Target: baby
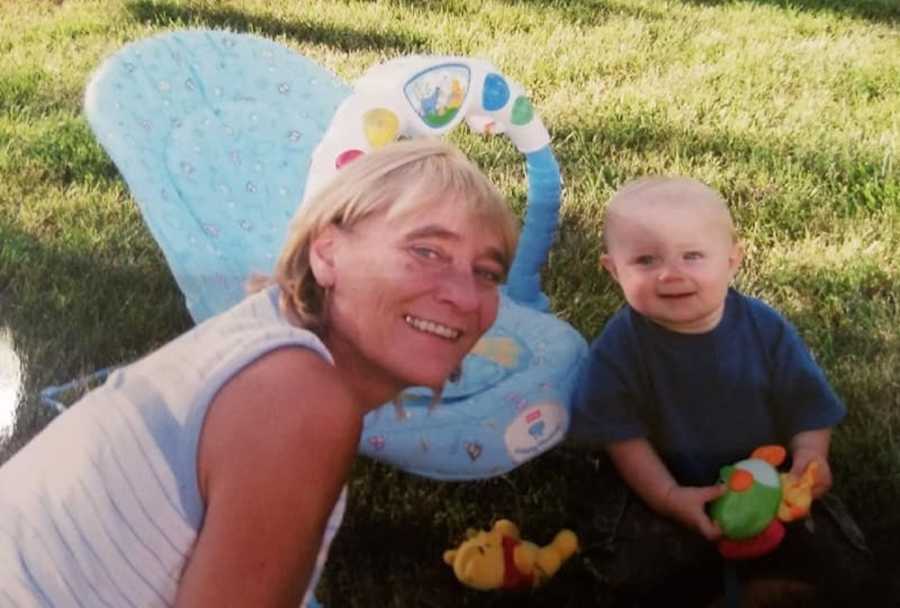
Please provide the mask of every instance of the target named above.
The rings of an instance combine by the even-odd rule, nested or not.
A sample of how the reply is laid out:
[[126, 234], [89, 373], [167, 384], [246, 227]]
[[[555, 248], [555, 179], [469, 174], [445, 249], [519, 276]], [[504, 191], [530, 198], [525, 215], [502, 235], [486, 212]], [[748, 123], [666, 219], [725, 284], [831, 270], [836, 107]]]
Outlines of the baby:
[[[722, 534], [706, 512], [706, 505], [725, 491], [716, 483], [720, 467], [747, 457], [759, 445], [782, 444], [792, 459], [791, 472], [799, 475], [813, 461], [818, 466], [813, 496], [822, 498], [832, 483], [828, 458], [831, 430], [847, 413], [793, 326], [771, 307], [730, 287], [744, 255], [723, 197], [706, 185], [688, 178], [648, 177], [627, 184], [614, 195], [606, 208], [601, 264], [620, 286], [627, 303], [612, 318], [592, 345], [589, 363], [576, 397], [572, 428], [573, 437], [603, 444], [620, 476], [641, 501], [633, 501], [625, 516], [641, 520], [631, 528], [650, 534], [635, 540], [643, 557], [623, 546], [628, 540], [613, 539], [620, 560], [647, 560], [642, 564], [619, 564], [619, 570], [647, 571], [649, 579], [630, 582], [643, 589], [661, 590], [661, 598], [672, 592], [666, 586], [673, 580], [689, 585], [683, 571], [716, 559], [712, 542]], [[787, 553], [797, 551], [800, 563], [819, 553], [817, 538], [806, 539], [792, 528], [787, 548], [779, 548], [768, 561], [777, 562], [778, 576], [805, 581], [808, 592], [818, 580], [783, 568]], [[701, 570], [720, 578], [721, 567]]]

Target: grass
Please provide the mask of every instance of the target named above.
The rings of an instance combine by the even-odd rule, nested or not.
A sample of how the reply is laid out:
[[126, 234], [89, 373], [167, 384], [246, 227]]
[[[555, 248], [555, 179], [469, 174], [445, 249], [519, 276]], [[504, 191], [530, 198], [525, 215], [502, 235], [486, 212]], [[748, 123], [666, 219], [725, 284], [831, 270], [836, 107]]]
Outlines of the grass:
[[[260, 34], [296, 49], [350, 81], [375, 62], [409, 52], [484, 56], [528, 89], [551, 132], [566, 182], [561, 230], [544, 277], [555, 312], [591, 338], [622, 301], [614, 286], [597, 268], [598, 229], [604, 202], [621, 181], [649, 172], [686, 173], [719, 187], [730, 202], [748, 251], [738, 286], [780, 308], [795, 322], [849, 407], [849, 419], [835, 433], [833, 451], [836, 486], [868, 533], [885, 577], [897, 578], [899, 519], [895, 506], [900, 498], [900, 178], [897, 155], [900, 144], [900, 7], [895, 0], [770, 0], [354, 1], [141, 2], [0, 1], [0, 331], [8, 327], [26, 373], [16, 429], [0, 446], [1, 462], [51, 419], [36, 400], [39, 389], [100, 367], [134, 359], [191, 326], [182, 299], [114, 166], [95, 141], [80, 111], [84, 84], [101, 60], [127, 42], [180, 27], [226, 28]], [[331, 606], [497, 606], [524, 601], [466, 591], [453, 580], [439, 555], [470, 527], [486, 526], [500, 515], [517, 519], [528, 537], [544, 543], [562, 525], [580, 530], [588, 548], [547, 589], [524, 600], [535, 605], [580, 606], [604, 597], [600, 541], [591, 536], [592, 505], [609, 498], [595, 478], [595, 458], [565, 446], [496, 480], [450, 484], [418, 479], [362, 460], [353, 473], [351, 506], [320, 593]], [[502, 140], [487, 141], [460, 133], [453, 136], [520, 207], [525, 195], [519, 156]]]

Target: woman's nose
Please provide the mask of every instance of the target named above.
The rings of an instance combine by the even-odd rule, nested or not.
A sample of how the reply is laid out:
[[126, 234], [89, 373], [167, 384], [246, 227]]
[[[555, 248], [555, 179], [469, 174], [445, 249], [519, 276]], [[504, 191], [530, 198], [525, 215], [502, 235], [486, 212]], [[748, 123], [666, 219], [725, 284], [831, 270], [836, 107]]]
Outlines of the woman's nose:
[[468, 312], [480, 307], [484, 290], [479, 287], [476, 277], [469, 271], [462, 271], [455, 268], [443, 274], [445, 275], [439, 279], [438, 294], [440, 299], [452, 304], [461, 311]]

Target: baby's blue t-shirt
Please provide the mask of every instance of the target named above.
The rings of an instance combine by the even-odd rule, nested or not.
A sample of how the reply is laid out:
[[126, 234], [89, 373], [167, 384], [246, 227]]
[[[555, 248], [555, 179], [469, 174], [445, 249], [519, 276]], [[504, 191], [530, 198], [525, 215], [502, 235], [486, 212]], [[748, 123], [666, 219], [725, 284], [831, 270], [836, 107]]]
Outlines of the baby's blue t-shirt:
[[645, 436], [649, 440], [680, 484], [687, 485], [707, 485], [716, 482], [720, 466], [748, 457], [757, 446], [774, 443], [786, 445], [797, 432], [833, 426], [842, 420], [847, 412], [795, 329], [779, 313], [761, 301], [729, 289], [722, 320], [714, 330], [703, 334], [679, 334], [658, 326], [625, 304], [610, 320], [598, 338], [592, 343], [589, 361], [576, 393], [570, 434], [577, 440], [606, 444]]

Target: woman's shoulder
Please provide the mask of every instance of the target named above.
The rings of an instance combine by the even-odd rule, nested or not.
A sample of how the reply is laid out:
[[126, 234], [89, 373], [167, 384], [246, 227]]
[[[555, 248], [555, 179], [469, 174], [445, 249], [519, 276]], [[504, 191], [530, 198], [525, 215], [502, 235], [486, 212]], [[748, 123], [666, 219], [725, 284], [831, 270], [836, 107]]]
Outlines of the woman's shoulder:
[[350, 423], [359, 416], [351, 392], [336, 367], [315, 350], [301, 346], [287, 346], [272, 350], [238, 372], [229, 383], [233, 388], [234, 394], [230, 396], [241, 401], [248, 399], [258, 402], [265, 401], [261, 406], [281, 415], [286, 423], [296, 421], [306, 428], [319, 426], [324, 422], [340, 422], [342, 418], [333, 421], [330, 414], [347, 413], [345, 422]]
[[331, 381], [337, 379], [338, 374], [336, 368], [317, 350], [307, 345], [295, 344], [287, 344], [267, 352], [235, 374], [235, 378], [243, 378], [251, 382], [265, 382], [271, 386], [294, 387], [299, 384], [326, 387], [331, 385]]
[[227, 446], [227, 450], [240, 450], [250, 457], [263, 459], [272, 454], [279, 454], [283, 457], [299, 456], [326, 447], [333, 450], [355, 452], [362, 421], [360, 412], [336, 368], [314, 351], [307, 348], [291, 346], [273, 350], [243, 368], [228, 381], [214, 398], [204, 426], [202, 442], [212, 447], [209, 455], [216, 456], [215, 445]]

